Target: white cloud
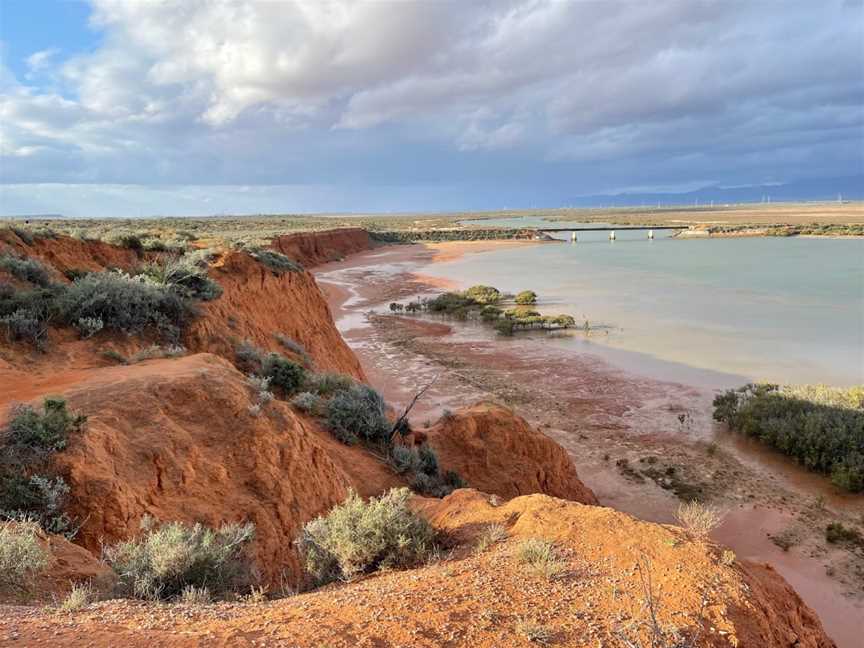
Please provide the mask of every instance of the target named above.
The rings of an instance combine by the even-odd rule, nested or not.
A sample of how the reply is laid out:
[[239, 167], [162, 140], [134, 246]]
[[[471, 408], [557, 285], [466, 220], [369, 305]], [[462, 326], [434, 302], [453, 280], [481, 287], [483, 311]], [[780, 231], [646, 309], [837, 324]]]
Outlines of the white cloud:
[[472, 172], [492, 177], [497, 160], [507, 172], [532, 165], [607, 165], [603, 178], [628, 164], [644, 176], [621, 179], [621, 186], [659, 184], [660, 173], [693, 175], [668, 180], [679, 184], [706, 177], [737, 181], [748, 165], [773, 164], [778, 175], [810, 171], [815, 158], [840, 170], [861, 159], [852, 152], [864, 129], [864, 69], [860, 43], [864, 33], [861, 7], [837, 0], [816, 6], [805, 0], [783, 4], [709, 1], [621, 2], [510, 0], [491, 2], [362, 2], [311, 0], [292, 2], [93, 0], [92, 27], [103, 31], [103, 44], [92, 53], [60, 61], [56, 50], [37, 51], [26, 61], [34, 72], [54, 74], [59, 81], [48, 88], [6, 81], [0, 103], [0, 153], [17, 159], [3, 168], [2, 182], [41, 181], [303, 183], [415, 181], [424, 173], [435, 181]]
[[38, 72], [48, 67], [51, 63], [53, 58], [59, 54], [59, 49], [54, 48], [38, 51], [30, 55], [25, 61], [31, 72]]

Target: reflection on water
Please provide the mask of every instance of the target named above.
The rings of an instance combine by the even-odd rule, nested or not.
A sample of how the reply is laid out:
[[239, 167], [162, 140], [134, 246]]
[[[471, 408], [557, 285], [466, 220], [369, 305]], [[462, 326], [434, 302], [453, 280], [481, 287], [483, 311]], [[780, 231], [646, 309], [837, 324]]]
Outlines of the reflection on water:
[[[542, 298], [538, 309], [545, 313], [568, 313], [592, 326], [591, 342], [609, 347], [642, 352], [667, 360], [777, 382], [818, 382], [845, 384], [864, 383], [864, 241], [858, 239], [748, 238], [673, 240], [668, 232], [655, 232], [655, 241], [648, 240], [646, 232], [618, 232], [616, 242], [609, 242], [607, 232], [582, 232], [577, 243], [509, 248], [464, 257], [455, 261], [435, 264], [423, 271], [467, 285], [484, 282], [512, 292], [533, 288]], [[510, 224], [505, 218], [483, 224]], [[554, 235], [568, 239], [566, 231]]]

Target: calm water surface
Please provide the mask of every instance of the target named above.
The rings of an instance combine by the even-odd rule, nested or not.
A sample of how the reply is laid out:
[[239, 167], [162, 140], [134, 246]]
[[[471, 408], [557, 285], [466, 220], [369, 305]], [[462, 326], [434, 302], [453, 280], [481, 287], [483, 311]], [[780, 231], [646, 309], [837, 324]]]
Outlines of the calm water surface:
[[[467, 285], [483, 282], [511, 292], [533, 288], [541, 298], [538, 309], [545, 314], [568, 313], [591, 326], [590, 343], [647, 354], [658, 359], [776, 382], [822, 382], [839, 385], [864, 383], [864, 241], [857, 239], [759, 238], [674, 240], [669, 233], [657, 232], [655, 240], [649, 241], [645, 232], [618, 232], [616, 242], [609, 242], [607, 232], [580, 233], [578, 242], [504, 249], [431, 266], [423, 271]], [[502, 219], [477, 223], [487, 225], [550, 225], [544, 221]], [[557, 343], [585, 345], [584, 332], [574, 332]], [[567, 232], [554, 235], [569, 239]]]

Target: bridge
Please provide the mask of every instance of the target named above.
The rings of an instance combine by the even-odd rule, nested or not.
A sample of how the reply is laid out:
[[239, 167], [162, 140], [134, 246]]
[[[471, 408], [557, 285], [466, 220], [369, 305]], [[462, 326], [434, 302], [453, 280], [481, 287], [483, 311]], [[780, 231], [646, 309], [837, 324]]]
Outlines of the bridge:
[[617, 231], [641, 231], [648, 230], [648, 239], [654, 239], [654, 230], [685, 230], [690, 228], [684, 224], [679, 226], [665, 225], [657, 226], [601, 226], [593, 227], [589, 226], [571, 227], [539, 227], [531, 228], [538, 232], [571, 232], [571, 241], [577, 241], [577, 232], [602, 231], [608, 231], [610, 240], [615, 241]]

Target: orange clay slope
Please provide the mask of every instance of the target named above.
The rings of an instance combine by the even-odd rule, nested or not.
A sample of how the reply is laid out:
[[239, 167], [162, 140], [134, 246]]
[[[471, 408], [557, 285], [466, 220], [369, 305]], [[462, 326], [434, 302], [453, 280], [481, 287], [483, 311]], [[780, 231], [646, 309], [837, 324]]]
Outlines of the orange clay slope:
[[[358, 361], [335, 329], [328, 307], [309, 272], [274, 273], [245, 253], [230, 252], [218, 258], [209, 273], [224, 289], [219, 299], [199, 305], [200, 314], [185, 336], [188, 347], [205, 353], [119, 365], [102, 357], [102, 348], [132, 350], [143, 341], [103, 333], [81, 341], [70, 331], [55, 331], [44, 354], [21, 344], [0, 346], [7, 363], [0, 371], [0, 414], [17, 402], [37, 402], [47, 394], [64, 396], [70, 408], [88, 416], [87, 427], [72, 437], [66, 450], [56, 455], [54, 465], [71, 487], [69, 513], [83, 522], [76, 542], [97, 554], [102, 545], [135, 536], [145, 514], [160, 520], [200, 521], [212, 525], [236, 521], [253, 521], [257, 529], [254, 553], [264, 583], [299, 582], [301, 575], [293, 541], [302, 525], [342, 501], [351, 487], [367, 497], [405, 483], [380, 458], [358, 447], [348, 447], [335, 441], [316, 421], [280, 401], [271, 402], [257, 417], [251, 411], [257, 395], [230, 361], [237, 340], [249, 340], [258, 346], [284, 352], [273, 332], [278, 331], [303, 344], [315, 368], [363, 378]], [[546, 492], [594, 501], [569, 463], [551, 491], [532, 476], [544, 470], [548, 453], [520, 459], [525, 475], [515, 483], [516, 492]], [[536, 433], [510, 411], [497, 412], [503, 434], [525, 434], [527, 455], [537, 447]], [[494, 483], [496, 467], [478, 459], [472, 476], [490, 492], [509, 497], [515, 491], [511, 478], [498, 489]], [[83, 265], [93, 260], [85, 255], [68, 263]], [[49, 239], [63, 249], [64, 239]]]
[[[608, 508], [581, 505], [541, 495], [522, 496], [496, 507], [485, 494], [461, 489], [441, 501], [417, 499], [416, 506], [454, 545], [441, 559], [412, 570], [389, 572], [268, 603], [164, 606], [124, 601], [100, 602], [72, 615], [47, 612], [31, 615], [25, 608], [7, 608], [0, 616], [0, 645], [126, 646], [132, 648], [212, 646], [273, 646], [346, 648], [384, 646], [491, 648], [542, 645], [578, 647], [650, 645], [646, 599], [652, 602], [660, 628], [668, 632], [672, 626], [699, 633], [698, 647], [834, 648], [815, 616], [775, 572], [724, 556], [719, 547], [688, 538], [681, 529], [643, 522]], [[519, 558], [523, 541], [542, 537], [554, 542], [555, 568], [548, 576], [531, 569]], [[478, 540], [493, 523], [504, 529], [505, 537], [486, 546]], [[652, 582], [648, 596], [640, 572]]]

